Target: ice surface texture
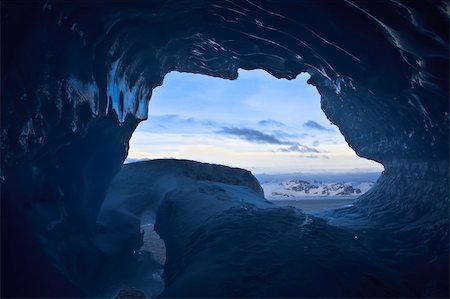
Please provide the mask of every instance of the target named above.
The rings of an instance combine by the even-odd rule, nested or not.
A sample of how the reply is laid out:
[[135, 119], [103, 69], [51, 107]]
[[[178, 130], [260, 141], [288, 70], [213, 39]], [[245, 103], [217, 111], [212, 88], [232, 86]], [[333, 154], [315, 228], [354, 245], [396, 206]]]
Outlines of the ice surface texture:
[[[420, 179], [407, 182], [409, 175], [392, 177], [387, 171], [382, 175], [377, 186], [385, 191], [369, 191], [372, 195], [361, 198], [358, 205], [321, 215], [325, 220], [305, 214], [300, 210], [275, 206], [264, 199], [254, 177], [247, 171], [183, 160], [156, 160], [125, 165], [114, 180], [103, 207], [100, 219], [109, 219], [103, 211], [115, 209], [137, 215], [147, 212], [155, 222], [155, 229], [165, 242], [167, 253], [164, 276], [166, 288], [160, 296], [169, 298], [188, 297], [396, 297], [437, 296], [445, 293], [447, 284], [446, 278], [448, 249], [445, 244], [447, 228], [444, 207], [432, 206], [429, 195], [445, 197], [442, 178], [440, 171], [435, 169]], [[422, 204], [412, 204], [406, 188], [424, 191]], [[413, 186], [419, 181], [428, 187]], [[368, 210], [365, 201], [373, 202]], [[389, 203], [385, 197], [392, 198]], [[389, 187], [384, 184], [396, 184]]]
[[[300, 72], [311, 73], [309, 83], [315, 85], [321, 95], [322, 108], [330, 121], [336, 124], [358, 155], [381, 162], [387, 171], [382, 183], [363, 197], [377, 200], [362, 200], [354, 208], [355, 219], [369, 218], [389, 227], [398, 227], [399, 219], [410, 219], [425, 237], [417, 236], [423, 246], [448, 253], [448, 226], [431, 242], [426, 232], [434, 228], [427, 223], [448, 223], [449, 70], [448, 3], [443, 1], [173, 1], [84, 2], [46, 1], [27, 2], [5, 1], [1, 3], [2, 27], [1, 59], [2, 63], [1, 146], [2, 296], [25, 296], [83, 296], [92, 293], [99, 276], [97, 265], [102, 263], [104, 252], [96, 246], [97, 219], [108, 185], [126, 157], [129, 139], [138, 122], [146, 117], [147, 105], [153, 90], [168, 72], [175, 70], [236, 79], [238, 69], [264, 69], [277, 78], [293, 78]], [[443, 286], [437, 287], [435, 277], [448, 278], [448, 272], [428, 270], [429, 285], [417, 291], [419, 296], [432, 295]], [[448, 266], [448, 255], [436, 255], [438, 263]], [[396, 179], [407, 185], [397, 190]], [[398, 254], [406, 256], [409, 252], [399, 250]], [[432, 182], [422, 186], [418, 181]], [[396, 217], [403, 216], [415, 214], [412, 218]]]

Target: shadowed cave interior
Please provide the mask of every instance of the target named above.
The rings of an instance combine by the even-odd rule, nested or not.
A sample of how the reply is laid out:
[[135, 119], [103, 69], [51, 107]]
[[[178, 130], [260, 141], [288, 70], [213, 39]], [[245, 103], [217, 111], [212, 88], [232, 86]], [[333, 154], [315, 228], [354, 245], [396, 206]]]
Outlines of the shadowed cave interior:
[[[142, 244], [140, 216], [145, 209], [154, 211], [156, 232], [164, 239], [167, 250], [162, 297], [444, 297], [448, 295], [448, 226], [449, 72], [448, 3], [444, 1], [302, 1], [169, 1], [151, 2], [131, 1], [126, 3], [38, 1], [32, 2], [2, 2], [1, 179], [2, 297], [109, 297], [128, 280], [138, 279], [148, 288], [147, 271], [156, 267], [151, 259], [135, 254]], [[337, 125], [349, 144], [358, 155], [381, 163], [385, 170], [375, 186], [352, 207], [314, 217], [295, 209], [271, 207], [263, 197], [257, 180], [248, 171], [186, 161], [168, 165], [159, 160], [127, 167], [130, 174], [125, 187], [148, 186], [138, 194], [153, 199], [149, 202], [131, 200], [118, 204], [120, 215], [102, 218], [112, 226], [102, 225], [100, 212], [108, 187], [127, 156], [128, 142], [137, 124], [147, 116], [147, 107], [152, 91], [170, 71], [197, 73], [235, 80], [239, 69], [263, 69], [275, 77], [291, 79], [304, 71], [311, 75], [308, 83], [314, 85], [321, 95], [321, 107], [330, 121]], [[293, 248], [300, 250], [295, 256], [287, 254]], [[360, 242], [349, 242], [359, 236]]]

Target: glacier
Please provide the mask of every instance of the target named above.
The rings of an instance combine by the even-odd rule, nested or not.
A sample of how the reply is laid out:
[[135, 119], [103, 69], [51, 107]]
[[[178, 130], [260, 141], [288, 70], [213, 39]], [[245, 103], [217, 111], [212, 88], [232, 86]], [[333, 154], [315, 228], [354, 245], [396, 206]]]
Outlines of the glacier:
[[[349, 297], [395, 296], [406, 297], [448, 297], [449, 268], [449, 8], [448, 1], [357, 1], [272, 1], [258, 0], [180, 1], [74, 2], [45, 0], [29, 2], [7, 1], [1, 2], [1, 193], [1, 297], [90, 297], [113, 296], [113, 290], [129, 284], [144, 288], [152, 284], [158, 289], [161, 266], [152, 256], [139, 254], [143, 238], [139, 225], [142, 211], [160, 203], [164, 218], [154, 210], [155, 228], [165, 240], [168, 252], [163, 276], [165, 288], [160, 296], [238, 296]], [[172, 169], [191, 169], [176, 184], [192, 183], [191, 190], [196, 198], [164, 184], [160, 177], [169, 173], [156, 171], [147, 175], [148, 185], [156, 190], [142, 208], [128, 195], [126, 205], [117, 210], [107, 191], [126, 158], [129, 140], [138, 123], [146, 119], [148, 106], [153, 89], [162, 84], [165, 75], [172, 71], [196, 73], [228, 79], [237, 79], [239, 69], [263, 69], [276, 78], [292, 79], [304, 71], [311, 75], [308, 83], [316, 87], [321, 96], [321, 107], [330, 122], [337, 125], [349, 145], [358, 155], [381, 163], [385, 170], [375, 185], [352, 206], [312, 217], [294, 209], [276, 208], [263, 200], [261, 190], [256, 181], [247, 180], [245, 186], [234, 181], [235, 171], [222, 169], [226, 175], [214, 181], [210, 198], [198, 190], [209, 178], [201, 176], [204, 166]], [[289, 260], [286, 250], [299, 248], [312, 246], [317, 254], [303, 253], [295, 260]], [[273, 238], [282, 244], [276, 252], [261, 225], [272, 220]], [[279, 269], [270, 252], [282, 253], [281, 265], [288, 264], [279, 274], [266, 272], [267, 268]], [[247, 289], [226, 271], [244, 272], [248, 266]], [[237, 236], [244, 241], [242, 258], [237, 249], [228, 247]], [[173, 262], [183, 257], [179, 248], [190, 245], [179, 268]], [[171, 222], [179, 209], [183, 228]], [[355, 229], [362, 244], [343, 241], [353, 236]], [[207, 204], [209, 219], [194, 208]], [[245, 194], [248, 207], [228, 197], [235, 198]], [[278, 289], [266, 280], [274, 275], [280, 283]], [[237, 260], [226, 268], [220, 257]], [[327, 270], [321, 288], [315, 279]], [[185, 236], [188, 232], [196, 235], [188, 245]], [[193, 203], [193, 207], [182, 205], [184, 196]], [[304, 281], [298, 289], [293, 287], [293, 280]], [[352, 285], [340, 281], [339, 277], [354, 280]], [[312, 271], [310, 280], [302, 267]], [[224, 238], [215, 238], [220, 230]], [[196, 286], [188, 290], [186, 283]]]

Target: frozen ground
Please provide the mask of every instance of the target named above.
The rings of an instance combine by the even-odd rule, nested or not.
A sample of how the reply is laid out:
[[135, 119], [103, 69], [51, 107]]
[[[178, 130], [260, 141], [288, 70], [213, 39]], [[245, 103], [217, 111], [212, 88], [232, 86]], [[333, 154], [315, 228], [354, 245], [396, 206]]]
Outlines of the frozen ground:
[[[279, 200], [271, 201], [277, 206], [288, 206], [303, 210], [306, 213], [311, 213], [311, 214], [334, 210], [340, 208], [344, 208], [352, 205], [355, 200], [354, 196], [345, 198], [340, 197], [324, 198], [323, 197], [319, 199], [284, 200]], [[154, 224], [150, 221], [146, 221], [144, 220], [141, 225], [141, 228], [144, 232], [144, 244], [141, 249], [151, 253], [156, 261], [164, 265], [166, 258], [166, 250], [164, 242], [154, 230]]]
[[[128, 284], [121, 287], [135, 287], [145, 292], [148, 297], [174, 298], [185, 297], [258, 297], [345, 297], [417, 297], [416, 287], [427, 275], [421, 268], [431, 265], [427, 255], [419, 251], [413, 256], [404, 250], [412, 248], [423, 237], [415, 230], [398, 241], [398, 230], [404, 231], [403, 223], [397, 224], [398, 214], [393, 215], [390, 227], [373, 221], [357, 209], [362, 201], [355, 196], [324, 196], [267, 201], [257, 179], [247, 170], [191, 161], [167, 159], [127, 164], [115, 179], [103, 207], [100, 219], [102, 227], [101, 249], [112, 254], [129, 250], [130, 241], [145, 243], [136, 252], [133, 267], [141, 265], [142, 275], [130, 278]], [[372, 199], [377, 187], [364, 194], [361, 198]], [[161, 263], [164, 263], [163, 282], [159, 276]], [[425, 257], [418, 267], [417, 258]], [[388, 190], [396, 190], [400, 184]]]

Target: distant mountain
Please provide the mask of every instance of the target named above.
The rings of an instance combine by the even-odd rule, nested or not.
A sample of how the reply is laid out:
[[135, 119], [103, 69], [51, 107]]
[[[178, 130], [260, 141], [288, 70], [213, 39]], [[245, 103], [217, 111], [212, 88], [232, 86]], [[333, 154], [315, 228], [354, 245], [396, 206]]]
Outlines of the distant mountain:
[[325, 182], [329, 183], [336, 182], [342, 183], [349, 182], [354, 186], [365, 182], [376, 182], [382, 172], [314, 172], [300, 172], [298, 173], [291, 173], [269, 174], [254, 174], [260, 183], [260, 184], [264, 184], [277, 182], [278, 183], [294, 179], [307, 181], [310, 182], [318, 181], [319, 182]]
[[309, 197], [307, 198], [328, 197], [349, 197], [358, 196], [368, 191], [374, 184], [380, 173], [348, 174], [298, 174], [264, 175], [257, 175], [265, 194], [266, 198], [274, 200], [279, 199], [291, 199]]

